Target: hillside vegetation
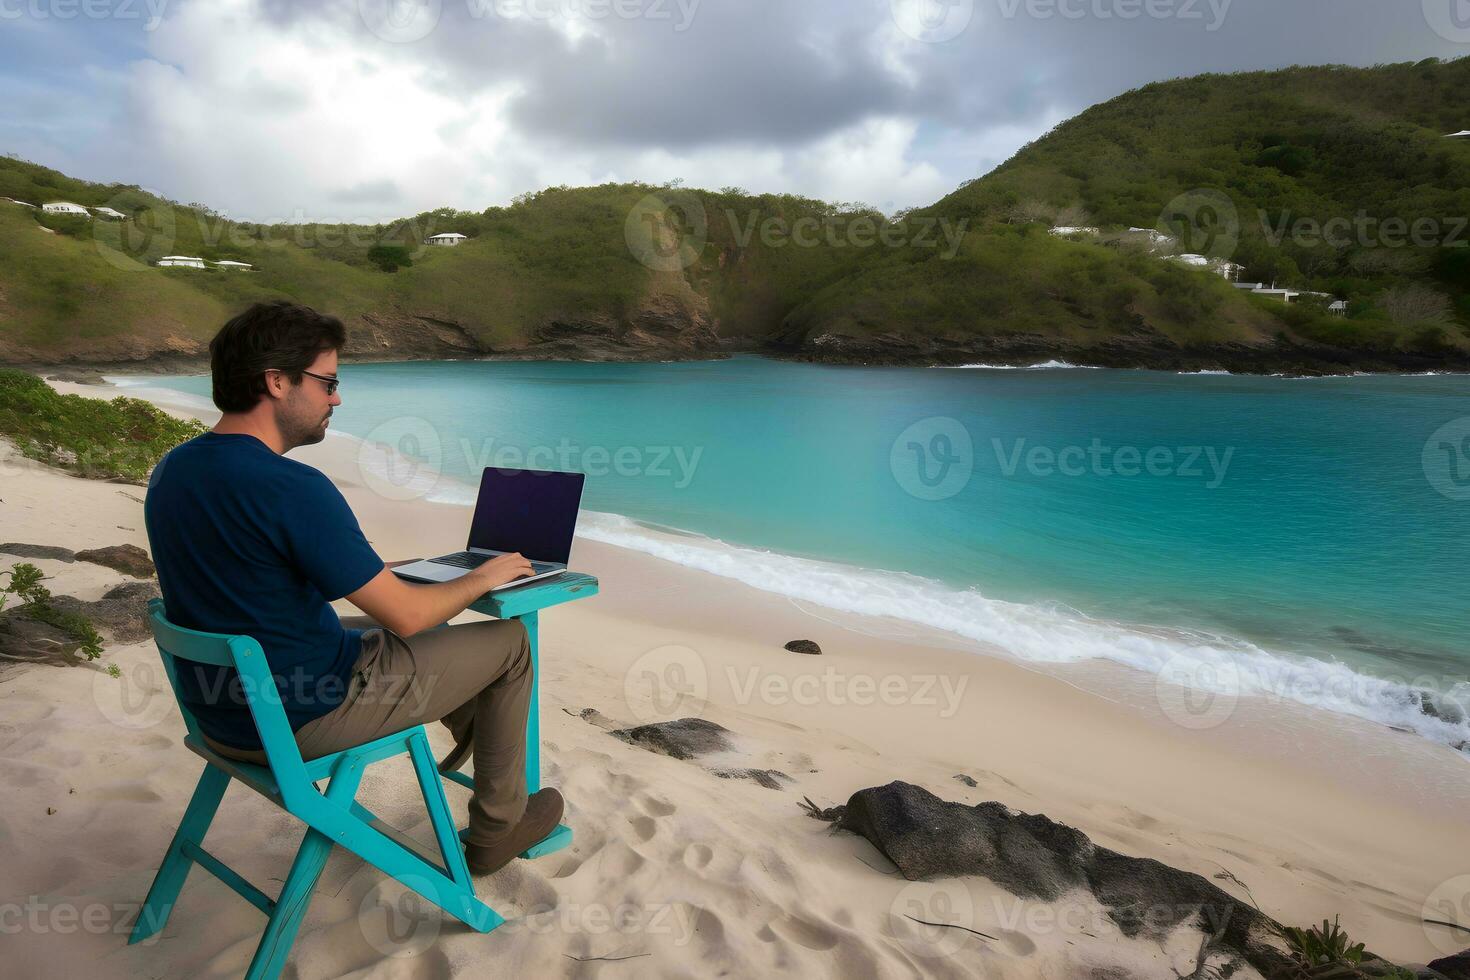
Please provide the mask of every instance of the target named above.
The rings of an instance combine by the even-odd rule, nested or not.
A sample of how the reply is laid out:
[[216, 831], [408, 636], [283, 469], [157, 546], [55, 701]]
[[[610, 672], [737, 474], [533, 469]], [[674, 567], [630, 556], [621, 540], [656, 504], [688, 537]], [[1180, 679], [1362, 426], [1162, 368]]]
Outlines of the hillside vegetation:
[[[379, 226], [234, 222], [200, 205], [179, 205], [131, 187], [81, 182], [28, 162], [0, 157], [0, 195], [39, 204], [54, 199], [109, 206], [130, 216], [126, 222], [49, 215], [0, 201], [0, 360], [112, 362], [174, 354], [196, 357], [222, 320], [253, 299], [285, 295], [333, 312], [349, 323], [355, 356], [527, 356], [617, 358], [708, 356], [736, 348], [818, 359], [919, 363], [1059, 357], [1094, 363], [1316, 370], [1348, 364], [1367, 369], [1464, 363], [1470, 350], [1470, 141], [1442, 137], [1470, 125], [1462, 93], [1470, 89], [1470, 59], [1360, 69], [1331, 67], [1200, 77], [1152, 84], [1088, 110], [931, 206], [889, 218], [863, 207], [795, 197], [629, 184], [548, 189], [478, 213], [440, 209]], [[1168, 251], [1194, 252], [1241, 263], [1241, 278], [1320, 292], [1293, 306], [1240, 292], [1219, 276], [1165, 259]], [[165, 253], [250, 262], [253, 273], [156, 267]], [[447, 230], [469, 236], [456, 248], [426, 248], [423, 238]], [[1160, 228], [1175, 241], [1151, 247], [1129, 228]], [[1086, 226], [1097, 231], [1065, 237], [1049, 233], [1053, 225]], [[1347, 301], [1346, 317], [1327, 315], [1332, 298]]]

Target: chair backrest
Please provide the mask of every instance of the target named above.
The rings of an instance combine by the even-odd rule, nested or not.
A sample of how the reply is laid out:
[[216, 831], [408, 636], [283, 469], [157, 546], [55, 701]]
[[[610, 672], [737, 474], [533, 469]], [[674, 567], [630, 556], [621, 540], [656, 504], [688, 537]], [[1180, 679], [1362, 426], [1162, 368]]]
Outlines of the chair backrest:
[[260, 643], [250, 636], [207, 633], [179, 626], [168, 621], [162, 598], [149, 600], [149, 622], [177, 703], [189, 733], [197, 739], [202, 736], [197, 720], [182, 698], [178, 681], [178, 661], [232, 668], [238, 673], [241, 687], [277, 783], [306, 781], [305, 767], [281, 702], [280, 693]]

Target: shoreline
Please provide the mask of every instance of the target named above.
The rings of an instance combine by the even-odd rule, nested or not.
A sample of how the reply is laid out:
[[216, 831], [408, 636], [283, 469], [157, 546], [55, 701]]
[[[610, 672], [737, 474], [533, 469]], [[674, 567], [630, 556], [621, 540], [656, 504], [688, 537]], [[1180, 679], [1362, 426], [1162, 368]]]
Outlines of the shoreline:
[[[1190, 729], [1171, 717], [1155, 677], [1112, 663], [1028, 665], [978, 643], [902, 620], [834, 611], [601, 542], [578, 539], [574, 566], [601, 579], [600, 596], [551, 611], [542, 619], [542, 714], [548, 783], [563, 788], [579, 841], [562, 865], [544, 861], [497, 886], [498, 904], [525, 901], [525, 889], [607, 902], [612, 894], [695, 903], [703, 934], [686, 952], [741, 970], [819, 968], [833, 957], [873, 975], [907, 975], [914, 961], [894, 957], [873, 916], [897, 900], [905, 883], [885, 877], [874, 849], [802, 817], [795, 802], [841, 803], [855, 790], [902, 778], [955, 801], [993, 800], [1078, 827], [1102, 845], [1196, 872], [1287, 924], [1304, 925], [1338, 916], [1355, 939], [1395, 961], [1423, 963], [1449, 951], [1418, 922], [1425, 904], [1443, 883], [1470, 870], [1463, 761], [1452, 750], [1357, 719], [1261, 698], [1242, 698], [1220, 725]], [[72, 547], [119, 538], [145, 546], [140, 507], [107, 486], [25, 462], [5, 499], [22, 514], [11, 537]], [[386, 561], [459, 549], [469, 516], [466, 505], [384, 499], [367, 484], [352, 437], [336, 437], [292, 454], [333, 478]], [[740, 736], [743, 766], [778, 769], [792, 778], [781, 791], [715, 777], [697, 764], [656, 755], [608, 737], [597, 717], [623, 725], [666, 719], [664, 702], [639, 684], [671, 662], [702, 677], [696, 699], [677, 698], [673, 716], [706, 717]], [[150, 736], [127, 755], [165, 801], [147, 803], [152, 822], [174, 819], [197, 773], [178, 747]], [[991, 964], [1005, 975], [1065, 975], [1085, 938], [1032, 935], [1034, 974], [1018, 960]], [[63, 697], [84, 673], [35, 669], [6, 684], [15, 705]], [[457, 934], [440, 940], [560, 974], [573, 970], [560, 955]], [[71, 711], [26, 710], [37, 731], [68, 745], [111, 737]], [[144, 828], [125, 823], [123, 894], [146, 887], [155, 842], [129, 844]], [[15, 885], [52, 893], [40, 856], [23, 860]], [[149, 643], [107, 651], [125, 666], [157, 662]], [[251, 912], [229, 907], [226, 934], [246, 937], [259, 927]], [[763, 923], [779, 937], [785, 966], [764, 957], [777, 948], [751, 938]], [[802, 637], [821, 643], [819, 658], [789, 653], [782, 644]], [[233, 827], [253, 841], [269, 830], [251, 826], [236, 804]], [[221, 950], [197, 934], [191, 942], [216, 970]], [[110, 398], [106, 388], [57, 384], [65, 392]], [[36, 741], [26, 765], [45, 767], [49, 751]], [[894, 702], [873, 695], [890, 678], [902, 696]], [[96, 500], [138, 512], [117, 520]], [[1156, 962], [1129, 975], [1171, 975]], [[307, 943], [297, 956], [328, 955]], [[976, 929], [999, 928], [980, 915]]]
[[[783, 601], [809, 603], [837, 615], [889, 616], [957, 643], [974, 645], [993, 655], [1038, 669], [1102, 662], [1136, 672], [1157, 685], [1172, 680], [1189, 686], [1189, 697], [1266, 698], [1291, 711], [1298, 708], [1361, 721], [1454, 750], [1458, 759], [1470, 765], [1470, 726], [1463, 694], [1419, 686], [1405, 673], [1374, 673], [1335, 656], [1303, 654], [1229, 635], [1200, 631], [1187, 625], [1116, 621], [1040, 601], [1021, 603], [989, 598], [971, 587], [817, 557], [802, 557], [710, 537], [700, 532], [584, 509], [576, 540], [594, 541], [758, 590]], [[435, 473], [433, 485], [403, 489], [387, 474], [415, 466], [364, 450], [362, 437], [329, 429], [329, 439], [348, 442], [357, 452], [351, 461], [336, 461], [329, 475], [340, 484], [347, 479], [365, 481], [392, 498], [472, 508], [477, 487], [444, 473]], [[108, 384], [151, 400], [154, 404], [210, 423], [217, 414], [206, 398], [168, 388], [150, 386], [147, 379], [114, 375]], [[1086, 369], [1059, 364], [1039, 369]]]
[[[1400, 351], [1358, 351], [1314, 345], [1283, 344], [1255, 347], [1232, 343], [1187, 348], [1133, 343], [1124, 337], [1095, 347], [1077, 348], [1038, 336], [995, 336], [966, 343], [881, 335], [875, 339], [825, 335], [805, 347], [752, 343], [746, 338], [723, 338], [719, 347], [701, 351], [674, 347], [655, 356], [648, 350], [629, 348], [626, 356], [575, 358], [552, 356], [553, 351], [535, 349], [470, 352], [397, 350], [343, 353], [343, 363], [387, 363], [444, 360], [535, 361], [582, 363], [655, 363], [677, 361], [710, 361], [745, 356], [830, 366], [1029, 369], [1060, 367], [1294, 378], [1452, 374], [1470, 374], [1470, 352], [1451, 349], [1435, 354]], [[192, 354], [164, 350], [128, 360], [69, 357], [8, 362], [1, 365], [40, 374], [69, 372], [154, 374], [159, 375], [208, 373], [208, 355], [202, 351]]]

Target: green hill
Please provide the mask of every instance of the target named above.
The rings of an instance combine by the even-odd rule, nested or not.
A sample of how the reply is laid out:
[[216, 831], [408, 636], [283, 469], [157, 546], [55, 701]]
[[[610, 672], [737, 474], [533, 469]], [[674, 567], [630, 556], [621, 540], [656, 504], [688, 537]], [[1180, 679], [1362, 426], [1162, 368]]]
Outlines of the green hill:
[[[913, 363], [1063, 359], [1089, 363], [1269, 370], [1384, 369], [1470, 365], [1470, 141], [1442, 137], [1470, 125], [1460, 93], [1470, 89], [1470, 59], [1360, 69], [1331, 67], [1200, 77], [1152, 84], [1088, 110], [936, 203], [890, 220], [867, 209], [794, 197], [628, 184], [548, 189], [481, 212], [431, 211], [385, 225], [266, 225], [231, 221], [199, 205], [178, 205], [127, 186], [88, 184], [24, 161], [0, 157], [0, 197], [109, 206], [130, 216], [123, 222], [52, 215], [0, 201], [0, 361], [100, 363], [202, 354], [204, 342], [230, 314], [251, 300], [283, 294], [331, 311], [348, 321], [355, 356], [691, 357], [748, 349], [819, 360]], [[1240, 278], [1314, 292], [1290, 306], [1237, 289], [1220, 276], [1167, 259], [1168, 252], [1193, 252], [1241, 264]], [[250, 262], [255, 270], [159, 268], [166, 253]], [[469, 236], [455, 248], [425, 247], [424, 237], [449, 230]], [[1064, 237], [1050, 233], [1054, 224], [1096, 229]], [[1159, 243], [1129, 228], [1159, 229], [1174, 239]], [[1347, 316], [1329, 316], [1327, 302], [1346, 300]]]

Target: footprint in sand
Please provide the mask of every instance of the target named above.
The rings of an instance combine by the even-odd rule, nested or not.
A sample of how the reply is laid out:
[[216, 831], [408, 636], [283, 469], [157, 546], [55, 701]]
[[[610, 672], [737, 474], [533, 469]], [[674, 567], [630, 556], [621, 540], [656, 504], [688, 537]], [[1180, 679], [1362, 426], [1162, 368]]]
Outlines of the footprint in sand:
[[772, 921], [767, 926], [780, 937], [812, 950], [823, 951], [834, 948], [839, 940], [838, 934], [824, 925], [794, 916], [789, 916], [784, 919]]
[[676, 812], [677, 807], [673, 804], [644, 793], [639, 793], [632, 798], [632, 802], [647, 815], [657, 818], [668, 816]]
[[646, 842], [652, 839], [657, 831], [657, 825], [653, 817], [643, 816], [630, 818], [629, 822], [633, 833], [639, 842]]
[[692, 844], [684, 849], [683, 858], [685, 865], [695, 870], [700, 870], [708, 866], [713, 857], [713, 849], [703, 844]]

